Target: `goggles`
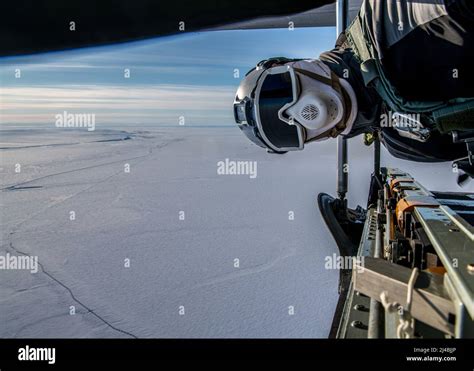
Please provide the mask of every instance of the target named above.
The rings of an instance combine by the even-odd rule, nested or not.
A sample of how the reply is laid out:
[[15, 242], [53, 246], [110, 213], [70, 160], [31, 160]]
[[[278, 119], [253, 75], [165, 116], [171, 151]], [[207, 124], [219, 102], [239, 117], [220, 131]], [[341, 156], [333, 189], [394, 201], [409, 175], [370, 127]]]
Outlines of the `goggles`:
[[234, 101], [234, 116], [236, 121], [247, 136], [258, 145], [267, 147], [276, 152], [281, 152], [304, 149], [305, 132], [303, 127], [292, 119], [284, 114], [285, 110], [297, 102], [299, 93], [299, 84], [294, 70], [289, 64], [266, 68], [267, 61], [263, 64], [259, 64], [256, 70], [251, 71], [253, 83], [255, 87], [253, 91], [240, 101]]

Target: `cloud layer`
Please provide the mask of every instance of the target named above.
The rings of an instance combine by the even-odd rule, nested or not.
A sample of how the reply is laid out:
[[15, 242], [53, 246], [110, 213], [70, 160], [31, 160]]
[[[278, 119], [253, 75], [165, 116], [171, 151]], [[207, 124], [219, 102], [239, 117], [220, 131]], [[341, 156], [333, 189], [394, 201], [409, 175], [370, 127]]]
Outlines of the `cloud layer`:
[[0, 94], [2, 105], [2, 122], [7, 123], [13, 122], [24, 123], [54, 123], [54, 115], [63, 111], [82, 113], [95, 113], [97, 124], [105, 123], [132, 124], [138, 123], [147, 124], [164, 124], [169, 125], [178, 124], [179, 117], [183, 116], [188, 124], [195, 124], [199, 125], [204, 123], [217, 125], [225, 123], [229, 124], [232, 117], [231, 107], [235, 91], [234, 87], [230, 86], [162, 85], [153, 87], [147, 86], [81, 86], [25, 87], [4, 87]]

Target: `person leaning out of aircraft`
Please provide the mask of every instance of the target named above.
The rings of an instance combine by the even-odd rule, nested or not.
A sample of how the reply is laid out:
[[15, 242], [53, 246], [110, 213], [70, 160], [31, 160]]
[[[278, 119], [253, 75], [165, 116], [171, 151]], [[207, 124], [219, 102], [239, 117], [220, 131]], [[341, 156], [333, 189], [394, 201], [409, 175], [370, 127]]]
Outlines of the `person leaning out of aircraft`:
[[474, 136], [474, 78], [472, 65], [474, 58], [474, 3], [467, 0], [422, 2], [365, 0], [358, 15], [345, 32], [340, 35], [333, 50], [321, 54], [319, 59], [291, 59], [280, 57], [264, 60], [246, 74], [237, 91], [234, 103], [234, 116], [239, 127], [250, 140], [272, 152], [279, 153], [295, 150], [302, 150], [307, 143], [343, 136], [350, 138], [364, 133], [367, 145], [377, 135], [392, 155], [408, 160], [427, 162], [456, 161], [463, 170], [470, 174], [474, 173], [469, 161], [468, 146], [463, 138]]

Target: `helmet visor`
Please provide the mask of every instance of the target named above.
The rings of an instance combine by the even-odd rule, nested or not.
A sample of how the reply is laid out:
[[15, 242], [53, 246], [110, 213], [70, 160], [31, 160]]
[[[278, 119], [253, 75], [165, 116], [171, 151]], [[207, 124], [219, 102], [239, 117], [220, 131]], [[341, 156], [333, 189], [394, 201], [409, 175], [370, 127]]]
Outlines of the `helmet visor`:
[[297, 100], [296, 78], [293, 71], [286, 68], [277, 67], [275, 73], [271, 73], [271, 69], [263, 78], [256, 95], [258, 120], [260, 124], [260, 128], [265, 139], [279, 150], [301, 149], [303, 145], [302, 129], [297, 125], [293, 125], [281, 120], [278, 112], [284, 107], [292, 104]]

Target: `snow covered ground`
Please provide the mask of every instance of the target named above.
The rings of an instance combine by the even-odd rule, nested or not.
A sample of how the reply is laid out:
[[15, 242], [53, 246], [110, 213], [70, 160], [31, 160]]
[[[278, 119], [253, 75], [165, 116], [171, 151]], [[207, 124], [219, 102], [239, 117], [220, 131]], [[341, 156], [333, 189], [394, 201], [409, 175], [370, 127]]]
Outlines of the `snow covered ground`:
[[[330, 141], [310, 145], [305, 151], [282, 156], [269, 154], [249, 142], [235, 127], [221, 128], [188, 127], [97, 130], [93, 132], [52, 129], [40, 126], [18, 128], [5, 126], [0, 130], [1, 174], [1, 254], [38, 256], [41, 267], [38, 273], [21, 270], [0, 270], [0, 337], [327, 337], [337, 299], [338, 271], [324, 269], [324, 258], [338, 251], [315, 205], [318, 192], [334, 193], [336, 181], [336, 142]], [[364, 206], [372, 164], [371, 150], [361, 145], [361, 138], [350, 140], [350, 203]], [[445, 190], [458, 190], [448, 164], [422, 165], [394, 160], [384, 153], [384, 161], [409, 171], [429, 187]], [[218, 174], [218, 162], [226, 161], [257, 161], [257, 176]]]

